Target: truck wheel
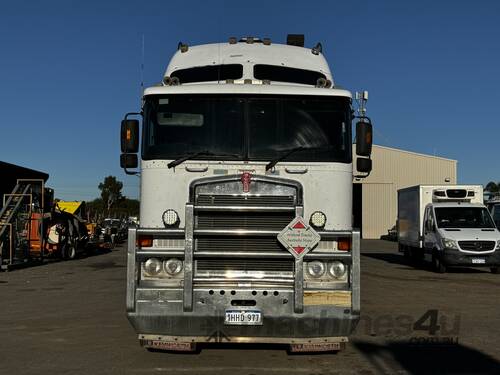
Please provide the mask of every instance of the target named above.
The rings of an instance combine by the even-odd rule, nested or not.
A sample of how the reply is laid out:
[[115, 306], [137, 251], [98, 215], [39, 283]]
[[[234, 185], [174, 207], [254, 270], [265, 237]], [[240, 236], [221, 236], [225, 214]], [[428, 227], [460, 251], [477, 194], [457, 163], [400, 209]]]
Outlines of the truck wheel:
[[407, 261], [410, 262], [411, 260], [411, 252], [409, 248], [410, 247], [405, 246], [403, 249], [403, 254]]
[[436, 272], [441, 273], [445, 273], [446, 271], [446, 267], [442, 262], [440, 256], [436, 252], [433, 254], [432, 261], [433, 267], [435, 271]]
[[498, 267], [491, 267], [490, 269], [491, 273], [495, 274], [499, 274], [500, 272], [500, 268]]
[[70, 244], [67, 249], [67, 259], [68, 259], [72, 260], [76, 258], [76, 246], [74, 244]]

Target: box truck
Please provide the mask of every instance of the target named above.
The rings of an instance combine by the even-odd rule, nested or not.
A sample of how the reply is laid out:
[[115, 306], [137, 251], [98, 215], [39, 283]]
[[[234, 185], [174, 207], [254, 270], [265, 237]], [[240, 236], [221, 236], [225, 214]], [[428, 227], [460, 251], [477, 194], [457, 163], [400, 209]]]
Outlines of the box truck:
[[498, 268], [500, 264], [500, 234], [487, 208], [483, 203], [483, 188], [479, 185], [420, 185], [398, 190], [398, 237], [399, 251], [403, 252], [409, 259], [416, 260], [428, 259], [432, 261], [433, 266], [437, 272], [445, 272], [448, 267], [456, 266], [489, 267], [493, 273], [498, 273]]
[[[353, 176], [365, 176], [371, 169], [372, 127], [364, 112], [355, 120], [351, 93], [336, 86], [320, 45], [305, 49], [302, 36], [289, 36], [286, 46], [257, 38], [231, 38], [225, 43], [191, 46], [180, 43], [159, 85], [144, 90], [142, 112], [135, 114], [142, 118], [142, 150], [140, 156], [140, 226], [129, 228], [128, 244], [127, 314], [143, 347], [170, 350], [193, 350], [197, 342], [288, 343], [294, 351], [339, 350], [360, 320], [360, 293], [359, 232], [352, 227], [352, 194]], [[139, 122], [127, 114], [122, 123], [122, 146], [121, 165], [129, 174], [138, 164]], [[357, 159], [353, 164], [351, 123], [356, 123]]]

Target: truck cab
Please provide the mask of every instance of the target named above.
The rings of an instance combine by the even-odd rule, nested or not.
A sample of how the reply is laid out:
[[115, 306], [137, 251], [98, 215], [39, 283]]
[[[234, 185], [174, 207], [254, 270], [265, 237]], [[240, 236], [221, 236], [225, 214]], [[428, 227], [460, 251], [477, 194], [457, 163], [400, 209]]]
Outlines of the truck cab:
[[424, 219], [424, 245], [427, 254], [430, 254], [437, 270], [444, 271], [446, 267], [455, 266], [490, 266], [493, 272], [497, 272], [497, 268], [500, 263], [500, 234], [494, 223], [490, 214], [484, 205], [458, 202], [432, 203], [426, 207]]
[[[195, 46], [180, 43], [166, 70], [161, 83], [145, 89], [140, 112], [126, 115], [121, 128], [122, 151], [121, 164], [127, 173], [140, 173], [140, 226], [128, 229], [127, 315], [144, 348], [191, 351], [198, 342], [222, 341], [289, 344], [296, 351], [337, 350], [344, 344], [359, 319], [359, 233], [352, 225], [352, 175], [363, 176], [371, 170], [372, 129], [369, 119], [362, 115], [356, 125], [357, 161], [353, 169], [351, 124], [354, 118], [351, 93], [336, 86], [320, 45], [307, 49], [299, 38], [290, 38], [286, 45], [272, 43], [269, 39], [247, 38], [230, 38], [228, 42]], [[139, 121], [132, 120], [133, 115], [142, 118], [140, 170], [131, 170], [138, 166]]]

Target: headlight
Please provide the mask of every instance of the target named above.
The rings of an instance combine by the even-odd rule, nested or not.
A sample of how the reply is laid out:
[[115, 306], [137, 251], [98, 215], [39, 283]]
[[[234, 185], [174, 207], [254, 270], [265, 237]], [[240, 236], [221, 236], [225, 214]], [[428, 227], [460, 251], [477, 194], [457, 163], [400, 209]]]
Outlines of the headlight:
[[496, 250], [500, 250], [500, 239], [498, 242], [497, 240]]
[[334, 261], [329, 264], [328, 271], [331, 276], [338, 279], [342, 278], [346, 274], [347, 268], [345, 264], [339, 261]]
[[325, 265], [323, 262], [319, 261], [312, 261], [307, 263], [307, 272], [310, 276], [314, 278], [318, 278], [324, 275], [325, 273]]
[[443, 238], [443, 240], [442, 241], [445, 248], [454, 249], [458, 249], [457, 243], [456, 241], [451, 239]]
[[174, 258], [173, 258], [164, 262], [164, 268], [166, 273], [173, 276], [179, 274], [182, 270], [183, 266], [183, 262], [181, 260]]
[[314, 211], [316, 212], [313, 212], [310, 218], [310, 223], [313, 227], [318, 228], [322, 228], [325, 226], [326, 222], [326, 216], [323, 212], [319, 211]]
[[144, 264], [144, 271], [150, 276], [156, 276], [161, 272], [162, 268], [162, 262], [156, 258], [149, 258]]
[[179, 223], [179, 216], [176, 211], [172, 209], [168, 209], [163, 213], [162, 218], [163, 222], [165, 226], [173, 226]]

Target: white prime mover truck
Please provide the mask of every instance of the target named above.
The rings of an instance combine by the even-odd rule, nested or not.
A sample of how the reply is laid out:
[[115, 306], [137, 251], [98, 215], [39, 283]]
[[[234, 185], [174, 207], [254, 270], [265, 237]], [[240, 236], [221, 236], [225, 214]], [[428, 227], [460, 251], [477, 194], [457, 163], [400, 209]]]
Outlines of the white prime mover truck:
[[[356, 123], [357, 159], [353, 169], [351, 124], [354, 119], [351, 92], [336, 87], [319, 43], [314, 48], [305, 48], [301, 36], [290, 36], [286, 45], [256, 38], [231, 38], [225, 43], [190, 46], [180, 43], [159, 85], [144, 89], [142, 112], [126, 114], [121, 127], [121, 165], [127, 173], [140, 173], [140, 226], [130, 228], [128, 240], [127, 315], [142, 345], [148, 348], [171, 350], [192, 350], [200, 342], [261, 343], [288, 343], [293, 351], [339, 350], [360, 320], [359, 231], [352, 228], [352, 198], [353, 176], [365, 176], [371, 169], [372, 126], [363, 109]], [[129, 117], [142, 116], [140, 170], [130, 171], [138, 166], [139, 121]]]
[[493, 273], [497, 273], [500, 265], [500, 233], [496, 227], [488, 210], [483, 203], [483, 187], [478, 185], [420, 185], [398, 190], [398, 236], [399, 250], [412, 260], [421, 260], [425, 258], [432, 261], [434, 267], [437, 272], [446, 272], [447, 267], [455, 266], [484, 267], [489, 267]]

